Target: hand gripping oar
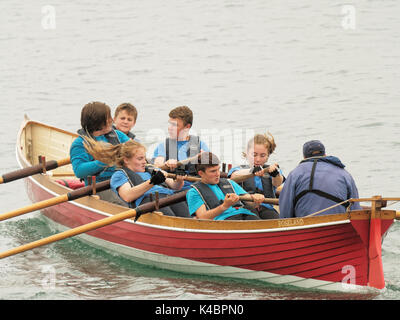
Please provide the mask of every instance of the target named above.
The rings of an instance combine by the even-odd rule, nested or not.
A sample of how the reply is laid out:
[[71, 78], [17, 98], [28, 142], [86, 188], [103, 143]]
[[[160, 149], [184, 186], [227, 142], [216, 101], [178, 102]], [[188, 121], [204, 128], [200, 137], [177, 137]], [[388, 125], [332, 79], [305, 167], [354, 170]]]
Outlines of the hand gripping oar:
[[[279, 205], [279, 199], [277, 198], [265, 198], [263, 201], [263, 203], [271, 204], [275, 205]], [[245, 194], [247, 195], [243, 195], [239, 196], [239, 198], [241, 201], [245, 201], [254, 202], [250, 194]]]
[[[90, 186], [83, 187], [67, 193], [59, 196], [38, 202], [31, 205], [8, 212], [0, 215], [0, 221], [15, 217], [23, 214], [42, 209], [65, 202], [75, 200], [82, 197], [88, 196], [93, 194], [93, 185], [88, 185]], [[96, 192], [100, 192], [106, 190], [110, 188], [110, 180], [106, 180], [95, 184], [95, 188]]]
[[[279, 205], [279, 199], [277, 198], [265, 198], [263, 202], [264, 203], [272, 204], [275, 205]], [[184, 178], [184, 180], [192, 182], [196, 182], [201, 181], [201, 178], [197, 177], [188, 176]], [[253, 202], [253, 200], [250, 195], [245, 195], [238, 197], [243, 201], [248, 201]], [[177, 175], [172, 173], [168, 173], [167, 176], [169, 178], [175, 179]], [[241, 180], [243, 176], [236, 176], [238, 177], [230, 178], [229, 179], [234, 181]], [[248, 176], [255, 176], [252, 174]], [[249, 177], [245, 177], [247, 178], [243, 180], [245, 180]], [[240, 184], [241, 181], [239, 181]]]
[[[231, 177], [230, 179], [238, 183], [244, 182], [246, 180], [255, 176], [255, 174], [253, 173], [248, 173], [250, 174], [238, 175], [234, 176], [236, 177]], [[268, 168], [264, 168], [263, 170], [262, 168], [263, 174], [264, 175], [266, 173]]]
[[[32, 242], [10, 250], [0, 253], [0, 259], [4, 258], [39, 247], [45, 245], [70, 237], [96, 229], [102, 227], [127, 219], [134, 217], [138, 214], [142, 214], [154, 211], [156, 206], [156, 200], [139, 206], [137, 208], [128, 210], [97, 221], [92, 222], [42, 239]], [[161, 208], [185, 200], [187, 190], [182, 192], [160, 199], [158, 205]]]
[[59, 160], [54, 160], [46, 161], [44, 165], [43, 164], [39, 164], [29, 167], [17, 170], [4, 174], [0, 177], [0, 184], [9, 182], [30, 176], [35, 174], [42, 173], [44, 168], [47, 170], [52, 170], [62, 166], [70, 164], [70, 158], [67, 158]]
[[[177, 163], [177, 167], [181, 167], [179, 166], [190, 164], [188, 163], [193, 162], [197, 163], [198, 157], [198, 153], [197, 155], [190, 158], [185, 159], [183, 160], [179, 160]], [[165, 163], [159, 167], [161, 169], [166, 171], [170, 169], [169, 166], [168, 167]]]

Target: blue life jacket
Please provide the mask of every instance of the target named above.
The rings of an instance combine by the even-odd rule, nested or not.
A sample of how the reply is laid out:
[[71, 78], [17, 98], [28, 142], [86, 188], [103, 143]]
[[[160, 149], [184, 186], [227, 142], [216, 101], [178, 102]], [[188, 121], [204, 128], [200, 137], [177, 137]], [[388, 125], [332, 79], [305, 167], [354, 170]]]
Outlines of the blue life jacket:
[[[174, 159], [178, 160], [178, 155], [177, 140], [175, 139], [166, 138], [165, 142], [165, 146], [166, 156], [165, 161], [170, 159]], [[187, 158], [191, 158], [197, 155], [200, 151], [200, 140], [199, 136], [190, 135], [187, 148]], [[195, 166], [196, 160], [194, 163], [191, 162], [184, 166], [185, 171], [190, 175], [198, 175]]]
[[[218, 199], [214, 192], [203, 182], [200, 181], [192, 184], [192, 188], [196, 189], [198, 193], [199, 193], [203, 200], [207, 210], [213, 209], [219, 206], [224, 201]], [[235, 193], [234, 189], [228, 179], [221, 178], [217, 185], [225, 195], [229, 193]], [[232, 206], [237, 208], [245, 206], [240, 200]]]
[[[238, 184], [245, 190], [250, 194], [258, 193], [262, 194], [267, 198], [276, 198], [273, 186], [271, 177], [268, 175], [264, 175], [261, 179], [263, 189], [261, 190], [256, 187], [254, 177], [251, 177], [244, 181]], [[243, 169], [246, 169], [251, 168], [247, 165], [241, 165], [240, 167]], [[264, 165], [263, 168], [267, 168], [270, 166], [268, 165]]]

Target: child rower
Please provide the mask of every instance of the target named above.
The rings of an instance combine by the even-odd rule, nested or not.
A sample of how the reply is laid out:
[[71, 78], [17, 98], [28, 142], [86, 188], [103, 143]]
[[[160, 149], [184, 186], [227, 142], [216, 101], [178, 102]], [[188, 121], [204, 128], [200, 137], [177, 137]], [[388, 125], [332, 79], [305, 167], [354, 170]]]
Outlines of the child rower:
[[[269, 157], [274, 151], [276, 147], [276, 144], [272, 135], [268, 133], [269, 134], [256, 134], [253, 138], [248, 141], [246, 152], [243, 154], [247, 161], [247, 165], [244, 165], [232, 168], [228, 173], [228, 177], [232, 178], [253, 173], [255, 175], [247, 179], [240, 184], [244, 189], [251, 194], [259, 193], [264, 195], [267, 198], [276, 198], [276, 189], [283, 183], [284, 178], [278, 164], [276, 163], [269, 165], [267, 163]], [[279, 213], [269, 204], [263, 203], [256, 209], [251, 209], [262, 219], [275, 219], [279, 218]]]
[[[237, 183], [231, 180], [220, 178], [220, 167], [219, 160], [216, 156], [209, 152], [204, 152], [198, 155], [198, 161], [196, 168], [201, 179], [201, 181], [194, 183], [186, 195], [190, 214], [199, 219], [224, 220], [259, 220], [258, 216], [244, 207], [243, 203], [239, 199], [239, 195], [243, 195], [248, 194]], [[264, 196], [260, 194], [250, 195], [257, 206], [264, 200]]]
[[[189, 132], [192, 126], [193, 120], [193, 114], [190, 108], [186, 106], [179, 106], [169, 112], [168, 131], [169, 137], [163, 142], [158, 145], [155, 150], [153, 156], [155, 166], [160, 167], [166, 165], [172, 172], [176, 169], [179, 161], [195, 157], [202, 151], [209, 151], [208, 147], [198, 136], [190, 135]], [[195, 162], [195, 161], [186, 165], [183, 168], [188, 175], [196, 175]], [[190, 188], [191, 182], [185, 181], [184, 189]]]
[[[114, 146], [93, 140], [89, 138], [85, 142], [85, 148], [94, 158], [108, 165], [117, 167], [110, 180], [110, 187], [123, 201], [126, 206], [134, 208], [140, 205], [151, 201], [151, 196], [158, 192], [161, 199], [175, 193], [170, 189], [180, 190], [184, 183], [184, 176], [177, 175], [175, 180], [166, 177], [167, 172], [160, 170], [149, 170], [146, 164], [146, 149], [143, 145], [136, 141], [130, 140], [123, 144]], [[190, 217], [187, 205], [185, 201], [159, 209], [163, 214], [171, 216]], [[165, 182], [169, 188], [160, 185]]]
[[[85, 180], [85, 184], [88, 184], [87, 176], [96, 176], [97, 183], [111, 178], [115, 168], [111, 167], [105, 168], [105, 165], [91, 156], [84, 148], [84, 141], [85, 137], [89, 137], [95, 140], [107, 142], [113, 145], [120, 144], [130, 140], [122, 131], [112, 129], [112, 119], [110, 107], [106, 104], [101, 102], [95, 101], [86, 104], [81, 111], [81, 127], [78, 131], [79, 136], [72, 143], [70, 149], [70, 157], [72, 166], [76, 177]], [[101, 199], [122, 205], [122, 201], [110, 190], [106, 190], [98, 193]]]
[[116, 108], [113, 120], [114, 122], [113, 128], [124, 132], [130, 139], [135, 139], [135, 134], [131, 132], [132, 128], [135, 126], [137, 118], [138, 113], [136, 107], [129, 103], [122, 103]]

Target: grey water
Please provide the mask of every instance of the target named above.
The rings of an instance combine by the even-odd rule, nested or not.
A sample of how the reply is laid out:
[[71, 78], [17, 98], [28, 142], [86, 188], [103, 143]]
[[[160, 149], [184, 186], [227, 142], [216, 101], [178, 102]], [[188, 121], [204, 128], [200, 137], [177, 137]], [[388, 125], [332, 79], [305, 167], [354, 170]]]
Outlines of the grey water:
[[[80, 127], [80, 109], [89, 101], [104, 101], [113, 109], [122, 102], [132, 102], [140, 112], [134, 131], [150, 152], [166, 133], [169, 109], [181, 105], [188, 105], [194, 112], [193, 131], [202, 135], [225, 163], [240, 164], [247, 138], [253, 133], [271, 132], [278, 146], [269, 162], [277, 162], [287, 175], [302, 158], [301, 147], [306, 140], [319, 139], [325, 144], [327, 153], [338, 156], [355, 179], [361, 197], [379, 196], [400, 197], [400, 92], [398, 88], [400, 81], [400, 3], [394, 0], [345, 2], [337, 1], [297, 1], [227, 0], [119, 1], [105, 2], [89, 0], [79, 1], [19, 1], [3, 0], [0, 4], [0, 136], [1, 174], [18, 168], [15, 156], [16, 135], [25, 113], [32, 119], [73, 132]], [[383, 259], [386, 287], [379, 295], [367, 296], [300, 291], [246, 282], [177, 274], [141, 266], [89, 246], [76, 239], [69, 239], [2, 260], [0, 264], [0, 299], [321, 299], [400, 299], [400, 225], [395, 221], [383, 242]], [[3, 251], [55, 233], [38, 212], [0, 223], [0, 250]], [[5, 212], [30, 204], [21, 180], [0, 186], [1, 211]], [[399, 202], [389, 208], [400, 210]]]

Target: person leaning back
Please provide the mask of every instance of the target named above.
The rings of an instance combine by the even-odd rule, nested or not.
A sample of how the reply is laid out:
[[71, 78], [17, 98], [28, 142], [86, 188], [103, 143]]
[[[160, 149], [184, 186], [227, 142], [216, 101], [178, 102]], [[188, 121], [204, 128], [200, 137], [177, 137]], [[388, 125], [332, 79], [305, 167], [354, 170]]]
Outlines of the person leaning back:
[[[104, 103], [95, 101], [86, 104], [81, 111], [81, 127], [78, 131], [79, 136], [72, 143], [70, 149], [70, 158], [74, 173], [79, 179], [84, 179], [86, 186], [88, 182], [87, 176], [96, 176], [96, 181], [98, 182], [110, 179], [115, 170], [115, 167], [107, 167], [107, 165], [95, 159], [85, 150], [84, 143], [84, 137], [90, 137], [98, 141], [103, 141], [115, 145], [126, 142], [130, 139], [121, 131], [112, 129], [112, 119], [110, 107]], [[101, 199], [119, 204], [124, 204], [111, 190], [106, 190], [98, 193]]]
[[[312, 140], [305, 143], [303, 147], [303, 154], [304, 158], [296, 168], [288, 175], [279, 198], [280, 216], [282, 218], [303, 217], [327, 208], [336, 204], [340, 204], [320, 214], [326, 214], [343, 213], [347, 208], [349, 204], [346, 200], [359, 197], [358, 191], [355, 182], [350, 174], [344, 169], [345, 165], [336, 156], [326, 156], [324, 144], [317, 140]], [[353, 203], [350, 208], [353, 210], [361, 209], [359, 203]]]

